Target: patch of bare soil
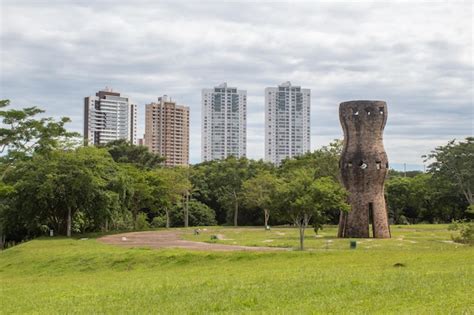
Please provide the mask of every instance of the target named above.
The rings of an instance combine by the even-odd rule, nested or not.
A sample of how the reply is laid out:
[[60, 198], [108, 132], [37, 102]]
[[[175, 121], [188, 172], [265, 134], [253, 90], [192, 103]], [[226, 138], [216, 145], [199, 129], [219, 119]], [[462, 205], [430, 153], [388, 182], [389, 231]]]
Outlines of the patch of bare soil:
[[180, 239], [180, 232], [176, 231], [150, 231], [148, 232], [134, 232], [104, 236], [97, 240], [103, 243], [128, 247], [149, 247], [158, 249], [163, 248], [181, 248], [194, 250], [211, 251], [269, 251], [288, 250], [284, 248], [266, 247], [257, 247], [232, 245], [216, 244], [184, 240]]

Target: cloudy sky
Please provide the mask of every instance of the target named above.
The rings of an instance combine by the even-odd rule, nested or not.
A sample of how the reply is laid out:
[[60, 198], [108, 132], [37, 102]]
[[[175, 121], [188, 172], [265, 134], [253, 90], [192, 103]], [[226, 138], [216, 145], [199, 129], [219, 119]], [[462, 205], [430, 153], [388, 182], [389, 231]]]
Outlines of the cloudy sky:
[[312, 1], [263, 1], [256, 4], [252, 1], [88, 1], [0, 0], [1, 19], [0, 40], [0, 99], [9, 98], [15, 108], [36, 105], [46, 109], [48, 116], [69, 116], [72, 120], [71, 129], [82, 132], [83, 98], [107, 86], [132, 98], [139, 106], [141, 134], [144, 129], [144, 106], [164, 93], [191, 108], [190, 158], [192, 163], [200, 162], [200, 90], [225, 82], [248, 92], [248, 157], [264, 158], [264, 88], [288, 81], [312, 90], [312, 150], [343, 136], [338, 119], [338, 104], [343, 101], [358, 99], [376, 99], [388, 101], [389, 113], [384, 142], [392, 165], [407, 163], [411, 167], [423, 167], [422, 155], [453, 138], [461, 139], [473, 134], [473, 8], [471, 1], [393, 1], [381, 3], [357, 1], [320, 2]]

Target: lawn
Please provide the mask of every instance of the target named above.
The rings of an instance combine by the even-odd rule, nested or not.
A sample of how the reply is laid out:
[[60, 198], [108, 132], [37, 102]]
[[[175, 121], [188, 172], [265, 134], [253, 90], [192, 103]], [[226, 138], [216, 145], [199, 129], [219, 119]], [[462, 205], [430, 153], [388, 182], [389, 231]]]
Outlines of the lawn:
[[[349, 250], [349, 241], [334, 239], [335, 228], [328, 227], [317, 237], [308, 229], [306, 241], [308, 251], [248, 252], [196, 252], [176, 249], [156, 250], [145, 248], [128, 249], [102, 244], [91, 238], [84, 240], [79, 239], [47, 238], [34, 240], [1, 252], [0, 259], [1, 314], [20, 313], [77, 313], [81, 314], [100, 313], [175, 313], [243, 312], [299, 314], [304, 313], [341, 313], [444, 314], [448, 313], [467, 314], [474, 313], [474, 247], [451, 243], [447, 225], [419, 225], [406, 227], [392, 227], [393, 238], [389, 240], [358, 240], [357, 250]], [[298, 243], [296, 230], [288, 228], [272, 228], [271, 232], [258, 228], [217, 228], [213, 227], [193, 236], [192, 229], [182, 230], [186, 239], [244, 245], [273, 246], [295, 248]], [[211, 240], [211, 235], [218, 235], [221, 240]]]

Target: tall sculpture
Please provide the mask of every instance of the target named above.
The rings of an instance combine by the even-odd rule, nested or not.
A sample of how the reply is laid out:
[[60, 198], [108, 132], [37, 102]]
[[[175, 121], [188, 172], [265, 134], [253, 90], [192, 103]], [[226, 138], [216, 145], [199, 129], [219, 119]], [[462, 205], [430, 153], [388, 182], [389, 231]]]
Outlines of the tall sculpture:
[[[351, 206], [351, 211], [347, 213], [341, 213], [339, 226], [338, 237], [366, 238], [371, 236], [375, 238], [391, 238], [384, 195], [384, 183], [388, 170], [388, 161], [383, 144], [383, 132], [387, 118], [387, 104], [382, 101], [372, 101], [361, 100], [340, 103], [339, 115], [344, 134], [343, 150], [340, 161], [340, 166], [342, 181], [349, 193], [349, 202]], [[372, 234], [369, 230], [369, 224], [372, 225]]]

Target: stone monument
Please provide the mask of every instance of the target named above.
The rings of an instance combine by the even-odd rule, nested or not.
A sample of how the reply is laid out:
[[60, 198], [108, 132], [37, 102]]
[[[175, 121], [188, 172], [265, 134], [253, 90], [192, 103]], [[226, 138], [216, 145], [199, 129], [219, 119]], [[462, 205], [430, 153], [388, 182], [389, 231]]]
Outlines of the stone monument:
[[[348, 238], [390, 238], [390, 233], [387, 210], [384, 195], [384, 183], [388, 170], [388, 161], [383, 144], [383, 132], [387, 118], [387, 104], [382, 101], [375, 101], [360, 100], [340, 103], [339, 116], [344, 133], [343, 150], [340, 161], [340, 166], [342, 182], [349, 193], [349, 202], [352, 211], [345, 213], [341, 212], [338, 236]], [[372, 231], [368, 228], [372, 225]]]

